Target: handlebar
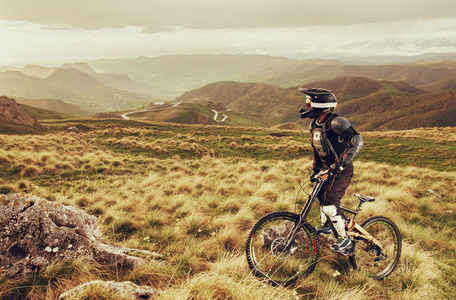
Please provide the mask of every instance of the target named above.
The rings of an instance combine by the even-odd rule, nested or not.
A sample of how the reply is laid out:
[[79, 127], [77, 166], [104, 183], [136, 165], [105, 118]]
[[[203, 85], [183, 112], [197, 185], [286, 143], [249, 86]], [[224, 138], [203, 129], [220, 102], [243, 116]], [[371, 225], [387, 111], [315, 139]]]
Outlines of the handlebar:
[[316, 180], [314, 181], [321, 180], [325, 181], [327, 179], [325, 179], [321, 177], [326, 175], [330, 176], [334, 173], [332, 173], [334, 170], [330, 168], [326, 169], [328, 170], [321, 171], [313, 177]]

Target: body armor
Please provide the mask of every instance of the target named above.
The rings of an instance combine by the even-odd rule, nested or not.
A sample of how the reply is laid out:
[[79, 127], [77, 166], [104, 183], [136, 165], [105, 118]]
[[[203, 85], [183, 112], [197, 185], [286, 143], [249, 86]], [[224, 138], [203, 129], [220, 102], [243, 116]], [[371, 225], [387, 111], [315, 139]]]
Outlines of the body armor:
[[330, 114], [322, 124], [319, 124], [315, 118], [311, 124], [310, 129], [312, 136], [312, 146], [314, 150], [314, 154], [315, 158], [314, 163], [314, 169], [321, 169], [323, 166], [328, 167], [333, 163], [337, 163], [344, 168], [349, 164], [350, 164], [361, 148], [363, 142], [362, 138], [359, 134], [350, 124], [346, 119], [335, 114]]

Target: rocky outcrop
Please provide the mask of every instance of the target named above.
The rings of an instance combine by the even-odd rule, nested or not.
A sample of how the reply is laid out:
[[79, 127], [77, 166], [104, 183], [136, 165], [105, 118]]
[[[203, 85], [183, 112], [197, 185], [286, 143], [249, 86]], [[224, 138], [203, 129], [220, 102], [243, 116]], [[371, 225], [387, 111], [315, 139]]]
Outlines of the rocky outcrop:
[[96, 297], [93, 291], [96, 290], [102, 296], [109, 295], [116, 299], [134, 300], [135, 299], [152, 299], [153, 296], [156, 295], [156, 291], [150, 287], [144, 286], [138, 286], [133, 283], [128, 281], [124, 282], [107, 281], [107, 282], [100, 280], [90, 282], [86, 283], [64, 293], [60, 296], [59, 300], [84, 299], [89, 299], [89, 297]]
[[40, 126], [40, 123], [24, 109], [13, 99], [9, 98], [5, 96], [0, 96], [0, 123], [8, 124], [12, 124], [32, 126]]
[[158, 258], [158, 254], [147, 251], [114, 246], [102, 242], [98, 225], [95, 217], [73, 207], [60, 204], [25, 194], [14, 194], [12, 195], [0, 195], [0, 276], [19, 277], [27, 276], [43, 269], [49, 264], [54, 262], [83, 256], [93, 259], [101, 264], [114, 267], [129, 268], [145, 262], [144, 258]]

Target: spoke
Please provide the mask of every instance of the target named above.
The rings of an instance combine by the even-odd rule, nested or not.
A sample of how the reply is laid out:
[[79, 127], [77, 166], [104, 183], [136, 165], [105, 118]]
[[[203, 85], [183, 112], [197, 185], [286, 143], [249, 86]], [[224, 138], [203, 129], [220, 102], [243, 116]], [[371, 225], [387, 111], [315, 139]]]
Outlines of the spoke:
[[[315, 266], [318, 254], [318, 243], [312, 243], [314, 237], [311, 232], [312, 228], [308, 223], [299, 224], [299, 215], [283, 212], [285, 213], [273, 213], [265, 217], [264, 221], [260, 220], [254, 228], [250, 236], [247, 248], [247, 253], [250, 267], [255, 271], [257, 276], [264, 277], [272, 283], [281, 284], [289, 284], [299, 276], [305, 272], [311, 272]], [[300, 224], [299, 228], [295, 225]]]

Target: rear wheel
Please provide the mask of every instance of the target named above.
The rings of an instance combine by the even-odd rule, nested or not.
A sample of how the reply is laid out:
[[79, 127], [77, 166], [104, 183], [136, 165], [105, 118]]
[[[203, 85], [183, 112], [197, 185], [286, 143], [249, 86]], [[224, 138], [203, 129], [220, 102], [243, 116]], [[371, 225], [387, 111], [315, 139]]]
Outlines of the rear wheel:
[[318, 257], [319, 251], [319, 247], [314, 228], [306, 222], [296, 229], [296, 225], [299, 221], [299, 216], [293, 213], [287, 212], [274, 212], [263, 217], [254, 225], [249, 234], [246, 245], [246, 252], [249, 265], [255, 275], [263, 278], [271, 284], [281, 284], [286, 285], [291, 283], [296, 280], [299, 276], [310, 274], [315, 267]]
[[390, 275], [396, 267], [400, 259], [402, 243], [402, 239], [399, 231], [396, 225], [388, 218], [380, 216], [375, 216], [364, 221], [361, 225], [366, 231], [383, 245], [383, 250], [372, 242], [362, 238], [354, 241], [354, 253], [349, 257], [350, 262], [355, 269], [362, 271], [377, 279], [383, 279]]

